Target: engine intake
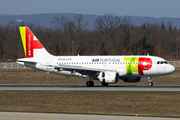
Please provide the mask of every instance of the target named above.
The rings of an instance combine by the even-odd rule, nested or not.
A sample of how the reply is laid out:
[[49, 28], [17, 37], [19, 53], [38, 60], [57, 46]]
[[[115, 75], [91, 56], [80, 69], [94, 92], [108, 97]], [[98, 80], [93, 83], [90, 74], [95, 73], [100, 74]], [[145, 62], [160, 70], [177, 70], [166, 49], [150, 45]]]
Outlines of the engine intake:
[[118, 73], [113, 71], [114, 72], [108, 71], [104, 71], [106, 72], [100, 72], [100, 73], [98, 77], [98, 78], [101, 82], [110, 83], [117, 83], [119, 80], [119, 74]]

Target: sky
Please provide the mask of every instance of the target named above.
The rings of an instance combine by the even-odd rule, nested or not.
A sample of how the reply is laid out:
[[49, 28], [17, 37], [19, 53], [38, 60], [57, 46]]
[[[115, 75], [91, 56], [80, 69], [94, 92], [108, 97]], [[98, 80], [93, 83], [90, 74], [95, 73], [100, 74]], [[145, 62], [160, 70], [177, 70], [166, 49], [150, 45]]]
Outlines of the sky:
[[70, 13], [87, 14], [91, 14], [102, 15], [108, 13], [112, 13], [116, 15], [122, 16], [123, 15], [133, 16], [148, 17], [153, 17], [158, 18], [163, 17], [180, 18], [180, 0], [0, 0], [0, 14], [18, 15], [23, 14], [29, 14], [50, 13]]

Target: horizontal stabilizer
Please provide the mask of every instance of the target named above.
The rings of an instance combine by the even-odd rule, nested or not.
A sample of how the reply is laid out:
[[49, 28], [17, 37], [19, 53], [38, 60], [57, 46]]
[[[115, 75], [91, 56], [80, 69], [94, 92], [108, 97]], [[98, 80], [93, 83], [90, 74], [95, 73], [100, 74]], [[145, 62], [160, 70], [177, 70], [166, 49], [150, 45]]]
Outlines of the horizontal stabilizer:
[[32, 63], [38, 63], [32, 58], [20, 58], [22, 59], [17, 59], [16, 63], [17, 62], [21, 62]]

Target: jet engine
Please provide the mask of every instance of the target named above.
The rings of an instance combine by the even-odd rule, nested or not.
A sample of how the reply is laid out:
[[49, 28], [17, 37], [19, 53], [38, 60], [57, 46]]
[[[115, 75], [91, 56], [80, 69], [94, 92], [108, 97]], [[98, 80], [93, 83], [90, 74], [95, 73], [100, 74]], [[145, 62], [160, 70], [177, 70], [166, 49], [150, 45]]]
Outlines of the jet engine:
[[114, 72], [108, 71], [104, 72], [100, 72], [99, 77], [98, 75], [98, 79], [102, 82], [109, 83], [117, 83], [119, 80], [119, 74], [118, 73], [113, 71]]
[[132, 82], [130, 83], [139, 82], [141, 78], [141, 77], [123, 77], [125, 78], [120, 78], [125, 82]]

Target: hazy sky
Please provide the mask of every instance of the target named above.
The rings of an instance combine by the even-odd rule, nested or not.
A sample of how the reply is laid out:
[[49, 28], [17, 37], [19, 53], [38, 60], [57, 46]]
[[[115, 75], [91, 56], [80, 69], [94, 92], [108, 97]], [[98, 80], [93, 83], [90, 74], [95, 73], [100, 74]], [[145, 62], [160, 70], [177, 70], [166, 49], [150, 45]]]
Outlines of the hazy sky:
[[118, 15], [143, 16], [154, 17], [158, 18], [161, 17], [165, 17], [180, 18], [180, 0], [0, 0], [0, 14], [8, 14], [13, 15], [24, 14], [28, 14], [49, 13], [70, 13], [89, 14], [93, 14], [102, 15], [106, 13], [115, 13], [113, 14]]

